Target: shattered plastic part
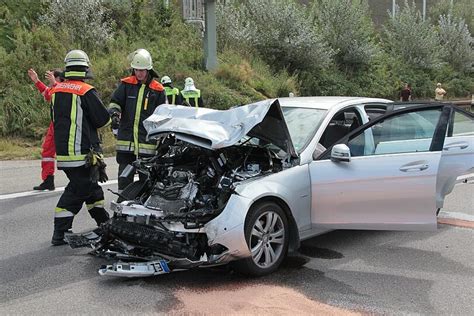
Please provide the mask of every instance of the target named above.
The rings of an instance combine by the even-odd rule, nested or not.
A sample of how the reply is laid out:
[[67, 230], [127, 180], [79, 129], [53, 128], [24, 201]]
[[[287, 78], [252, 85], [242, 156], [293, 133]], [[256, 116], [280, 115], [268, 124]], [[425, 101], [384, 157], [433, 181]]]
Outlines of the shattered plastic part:
[[101, 237], [93, 231], [90, 232], [81, 234], [65, 234], [64, 238], [71, 248], [91, 247], [92, 248], [95, 243], [99, 241]]

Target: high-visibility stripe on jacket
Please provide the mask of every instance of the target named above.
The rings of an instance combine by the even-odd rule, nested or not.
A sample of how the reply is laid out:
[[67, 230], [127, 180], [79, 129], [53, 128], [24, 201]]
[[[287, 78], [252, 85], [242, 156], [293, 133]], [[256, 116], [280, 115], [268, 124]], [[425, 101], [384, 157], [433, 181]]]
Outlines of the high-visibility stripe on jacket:
[[200, 90], [198, 89], [194, 89], [196, 90], [182, 90], [181, 93], [185, 101], [189, 103], [192, 106], [199, 107], [199, 100], [201, 96]]
[[180, 92], [178, 88], [166, 86], [164, 87], [166, 94], [166, 95], [168, 98], [168, 103], [170, 104], [177, 105], [176, 100], [179, 95]]
[[85, 156], [92, 148], [100, 152], [100, 144], [97, 129], [106, 125], [110, 122], [110, 116], [100, 100], [94, 87], [81, 81], [66, 80], [66, 81], [59, 83], [52, 89], [52, 116], [53, 116], [57, 164], [58, 169], [77, 167], [81, 166], [85, 164]]
[[163, 86], [155, 80], [150, 80], [145, 84], [140, 83], [135, 76], [130, 76], [122, 79], [120, 84], [114, 92], [109, 107], [109, 111], [121, 113], [120, 125], [118, 131], [116, 148], [117, 152], [132, 153], [138, 156], [150, 156], [155, 154], [156, 143], [146, 140], [147, 133], [143, 125], [143, 121], [150, 116], [159, 105], [166, 103], [166, 95]]

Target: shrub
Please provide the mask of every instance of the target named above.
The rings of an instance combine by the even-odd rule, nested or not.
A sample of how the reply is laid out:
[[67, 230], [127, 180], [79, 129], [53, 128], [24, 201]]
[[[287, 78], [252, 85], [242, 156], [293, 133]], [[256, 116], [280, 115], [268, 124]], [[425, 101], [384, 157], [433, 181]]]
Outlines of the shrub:
[[335, 58], [338, 63], [343, 68], [348, 67], [353, 69], [371, 64], [378, 51], [374, 38], [375, 32], [372, 21], [370, 16], [367, 2], [363, 0], [358, 1], [336, 0], [319, 0], [314, 2], [312, 12], [317, 32], [321, 34], [323, 38], [336, 53]]
[[450, 14], [446, 15], [441, 15], [439, 18], [439, 36], [441, 45], [443, 50], [442, 55], [443, 60], [452, 65], [455, 70], [462, 71], [471, 71], [474, 64], [473, 39], [463, 19], [454, 17]]
[[458, 17], [466, 21], [466, 24], [469, 30], [472, 32], [474, 31], [474, 2], [471, 0], [455, 0], [457, 1], [449, 0], [438, 0], [430, 7], [428, 12], [430, 17], [432, 21], [437, 21], [441, 15], [446, 15], [450, 14], [454, 16]]
[[107, 15], [101, 0], [84, 0], [80, 1], [70, 0], [60, 0], [62, 1], [51, 0], [47, 12], [40, 17], [40, 22], [54, 29], [61, 28], [66, 30], [73, 41], [80, 44], [83, 49], [88, 50], [95, 48], [105, 48], [111, 39], [113, 34], [111, 26], [111, 21], [107, 19]]
[[314, 29], [308, 15], [306, 8], [292, 0], [249, 0], [241, 4], [225, 4], [225, 6], [232, 6], [232, 8], [225, 9], [219, 19], [223, 23], [220, 27], [220, 34], [227, 33], [222, 36], [228, 41], [232, 39], [238, 46], [242, 42], [251, 47], [268, 63], [277, 69], [286, 68], [291, 71], [308, 67], [319, 68], [329, 65], [334, 52], [330, 49]]
[[435, 28], [431, 25], [429, 20], [423, 21], [420, 13], [415, 4], [409, 5], [405, 1], [405, 7], [401, 9], [397, 6], [394, 18], [389, 18], [387, 23], [384, 27], [383, 34], [383, 45], [386, 52], [393, 57], [400, 59], [412, 67], [423, 69], [435, 69], [441, 65], [440, 58], [440, 50], [438, 38]]

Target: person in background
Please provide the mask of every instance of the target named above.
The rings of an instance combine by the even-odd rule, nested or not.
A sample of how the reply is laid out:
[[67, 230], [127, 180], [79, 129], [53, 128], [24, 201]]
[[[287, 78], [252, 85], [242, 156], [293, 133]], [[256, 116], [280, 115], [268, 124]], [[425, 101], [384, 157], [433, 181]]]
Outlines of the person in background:
[[99, 226], [108, 220], [109, 216], [104, 207], [104, 193], [98, 182], [105, 182], [106, 178], [97, 178], [92, 175], [99, 162], [101, 162], [101, 168], [105, 174], [105, 165], [102, 158], [98, 129], [110, 124], [109, 113], [101, 101], [95, 88], [83, 81], [92, 77], [89, 67], [89, 58], [83, 50], [71, 50], [65, 57], [65, 70], [62, 75], [65, 80], [51, 89], [52, 101], [52, 118], [54, 126], [54, 135], [57, 157], [57, 168], [64, 171], [69, 181], [55, 208], [54, 225], [54, 230], [51, 242], [54, 246], [65, 244], [65, 233], [72, 228], [74, 217], [81, 209], [85, 202], [89, 213]]
[[435, 100], [440, 101], [442, 101], [443, 100], [445, 95], [447, 94], [446, 90], [442, 88], [442, 84], [441, 83], [437, 83], [437, 86], [435, 90]]
[[175, 87], [173, 87], [171, 78], [168, 76], [163, 76], [161, 79], [161, 83], [164, 87], [167, 99], [167, 103], [169, 104], [176, 105], [181, 105], [182, 103], [182, 98], [179, 89]]
[[[35, 190], [55, 190], [54, 178], [55, 170], [55, 162], [56, 152], [54, 140], [54, 128], [52, 120], [43, 141], [42, 145], [41, 158], [41, 169], [42, 167], [41, 176], [43, 182], [39, 185], [32, 188]], [[48, 80], [50, 86], [46, 86], [39, 78], [35, 70], [31, 68], [28, 71], [28, 75], [35, 85], [38, 90], [43, 96], [45, 101], [50, 102], [51, 100], [51, 89], [59, 82], [63, 80], [60, 78], [62, 71], [57, 69], [46, 72], [45, 76]]]
[[190, 77], [189, 77], [185, 79], [185, 84], [184, 88], [181, 92], [181, 94], [183, 98], [183, 104], [185, 105], [199, 107], [203, 107], [203, 102], [202, 98], [201, 91], [195, 87], [194, 80]]
[[410, 85], [407, 83], [406, 82], [403, 88], [400, 93], [400, 101], [404, 102], [408, 102], [412, 100], [412, 96], [411, 89]]
[[118, 186], [119, 192], [123, 191], [127, 186], [133, 182], [134, 173], [126, 177], [121, 177], [123, 170], [130, 164], [138, 158], [155, 156], [156, 150], [156, 141], [147, 141], [147, 132], [143, 125], [143, 121], [151, 115], [159, 105], [166, 103], [166, 97], [163, 85], [154, 79], [157, 75], [153, 68], [151, 55], [146, 49], [138, 49], [131, 54], [131, 63], [132, 75], [122, 79], [119, 85], [113, 94], [109, 106], [109, 112], [112, 118], [113, 125], [111, 129], [118, 129], [116, 148], [116, 160], [119, 165], [118, 174]]

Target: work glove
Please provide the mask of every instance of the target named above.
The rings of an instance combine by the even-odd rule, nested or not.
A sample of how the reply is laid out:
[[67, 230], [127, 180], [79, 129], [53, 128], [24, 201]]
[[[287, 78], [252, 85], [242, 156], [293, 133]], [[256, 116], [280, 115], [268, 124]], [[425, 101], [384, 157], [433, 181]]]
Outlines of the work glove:
[[106, 164], [102, 156], [102, 154], [100, 159], [98, 159], [98, 170], [99, 174], [98, 181], [102, 183], [105, 183], [108, 179], [108, 177], [106, 171]]
[[90, 169], [90, 177], [91, 181], [95, 183], [100, 182], [105, 182], [109, 179], [106, 173], [106, 164], [103, 158], [103, 155], [91, 149], [89, 153], [86, 156], [85, 163], [85, 167]]

